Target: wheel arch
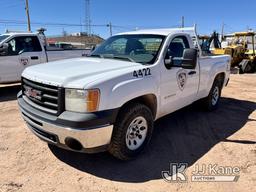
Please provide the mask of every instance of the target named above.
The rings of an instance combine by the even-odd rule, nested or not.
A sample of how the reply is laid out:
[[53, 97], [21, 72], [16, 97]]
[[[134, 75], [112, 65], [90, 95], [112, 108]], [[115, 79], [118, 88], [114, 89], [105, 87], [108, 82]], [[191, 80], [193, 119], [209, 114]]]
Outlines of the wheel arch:
[[225, 72], [221, 72], [217, 74], [216, 74], [214, 79], [212, 83], [213, 84], [215, 80], [218, 80], [221, 84], [222, 88], [223, 88], [225, 80], [226, 75]]
[[145, 95], [139, 96], [135, 98], [124, 103], [121, 107], [119, 111], [119, 113], [123, 109], [129, 105], [131, 105], [135, 103], [138, 103], [146, 105], [151, 111], [153, 116], [153, 120], [154, 119], [156, 118], [157, 110], [157, 98], [155, 94], [147, 94]]

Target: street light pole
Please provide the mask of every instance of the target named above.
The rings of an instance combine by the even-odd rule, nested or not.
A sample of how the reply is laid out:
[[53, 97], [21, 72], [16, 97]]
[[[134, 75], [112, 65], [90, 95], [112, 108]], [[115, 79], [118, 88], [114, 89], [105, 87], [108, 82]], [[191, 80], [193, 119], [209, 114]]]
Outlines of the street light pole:
[[25, 10], [26, 10], [27, 19], [28, 31], [31, 32], [31, 25], [30, 21], [29, 8], [28, 0], [26, 0], [26, 6]]

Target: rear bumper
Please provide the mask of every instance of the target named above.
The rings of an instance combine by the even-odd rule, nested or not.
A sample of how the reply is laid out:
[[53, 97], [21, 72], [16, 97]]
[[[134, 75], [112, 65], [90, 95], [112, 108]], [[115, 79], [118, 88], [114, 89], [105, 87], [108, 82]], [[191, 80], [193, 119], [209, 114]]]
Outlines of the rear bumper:
[[49, 143], [57, 146], [63, 148], [75, 151], [90, 153], [100, 152], [106, 150], [111, 140], [113, 128], [118, 109], [92, 113], [84, 113], [64, 112], [58, 116], [55, 116], [44, 112], [34, 108], [25, 101], [21, 93], [18, 93], [18, 102], [23, 118], [26, 122], [30, 130], [37, 136], [41, 139]]

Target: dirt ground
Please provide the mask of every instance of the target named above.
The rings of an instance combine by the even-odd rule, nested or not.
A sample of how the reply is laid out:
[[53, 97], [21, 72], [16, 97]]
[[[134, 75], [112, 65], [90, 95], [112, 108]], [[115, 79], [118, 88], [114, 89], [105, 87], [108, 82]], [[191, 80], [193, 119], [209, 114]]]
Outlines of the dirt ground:
[[[219, 109], [214, 112], [205, 112], [194, 104], [159, 120], [155, 124], [154, 134], [150, 145], [143, 154], [135, 160], [127, 162], [122, 162], [114, 158], [107, 153], [103, 153], [92, 155], [82, 154], [66, 151], [48, 145], [37, 138], [27, 129], [19, 113], [16, 100], [16, 95], [20, 86], [5, 86], [0, 88], [0, 192], [11, 191], [41, 192], [61, 191], [102, 191], [115, 192], [119, 191], [130, 192], [157, 191], [161, 192], [176, 191], [256, 191], [256, 91], [256, 75], [232, 75], [229, 86], [224, 89]], [[236, 166], [240, 168], [239, 178], [238, 182], [191, 182], [191, 175], [197, 164], [217, 164], [221, 166]], [[188, 163], [186, 173], [188, 181], [184, 183], [169, 183], [163, 180], [161, 172], [170, 170], [170, 163]]]

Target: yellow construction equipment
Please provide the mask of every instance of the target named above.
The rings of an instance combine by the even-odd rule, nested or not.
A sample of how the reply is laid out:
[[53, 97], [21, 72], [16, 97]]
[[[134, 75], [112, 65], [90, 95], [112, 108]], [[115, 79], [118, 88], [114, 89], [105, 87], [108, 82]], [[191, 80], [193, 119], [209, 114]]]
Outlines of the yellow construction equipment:
[[[231, 38], [231, 41], [227, 47], [223, 48], [216, 48], [211, 52], [214, 54], [227, 54], [231, 56], [232, 58], [231, 67], [239, 67], [240, 71], [240, 73], [251, 73], [256, 71], [256, 66], [255, 45], [255, 33], [253, 32], [238, 32], [231, 35], [226, 35], [224, 39]], [[251, 45], [250, 49], [249, 45]]]

